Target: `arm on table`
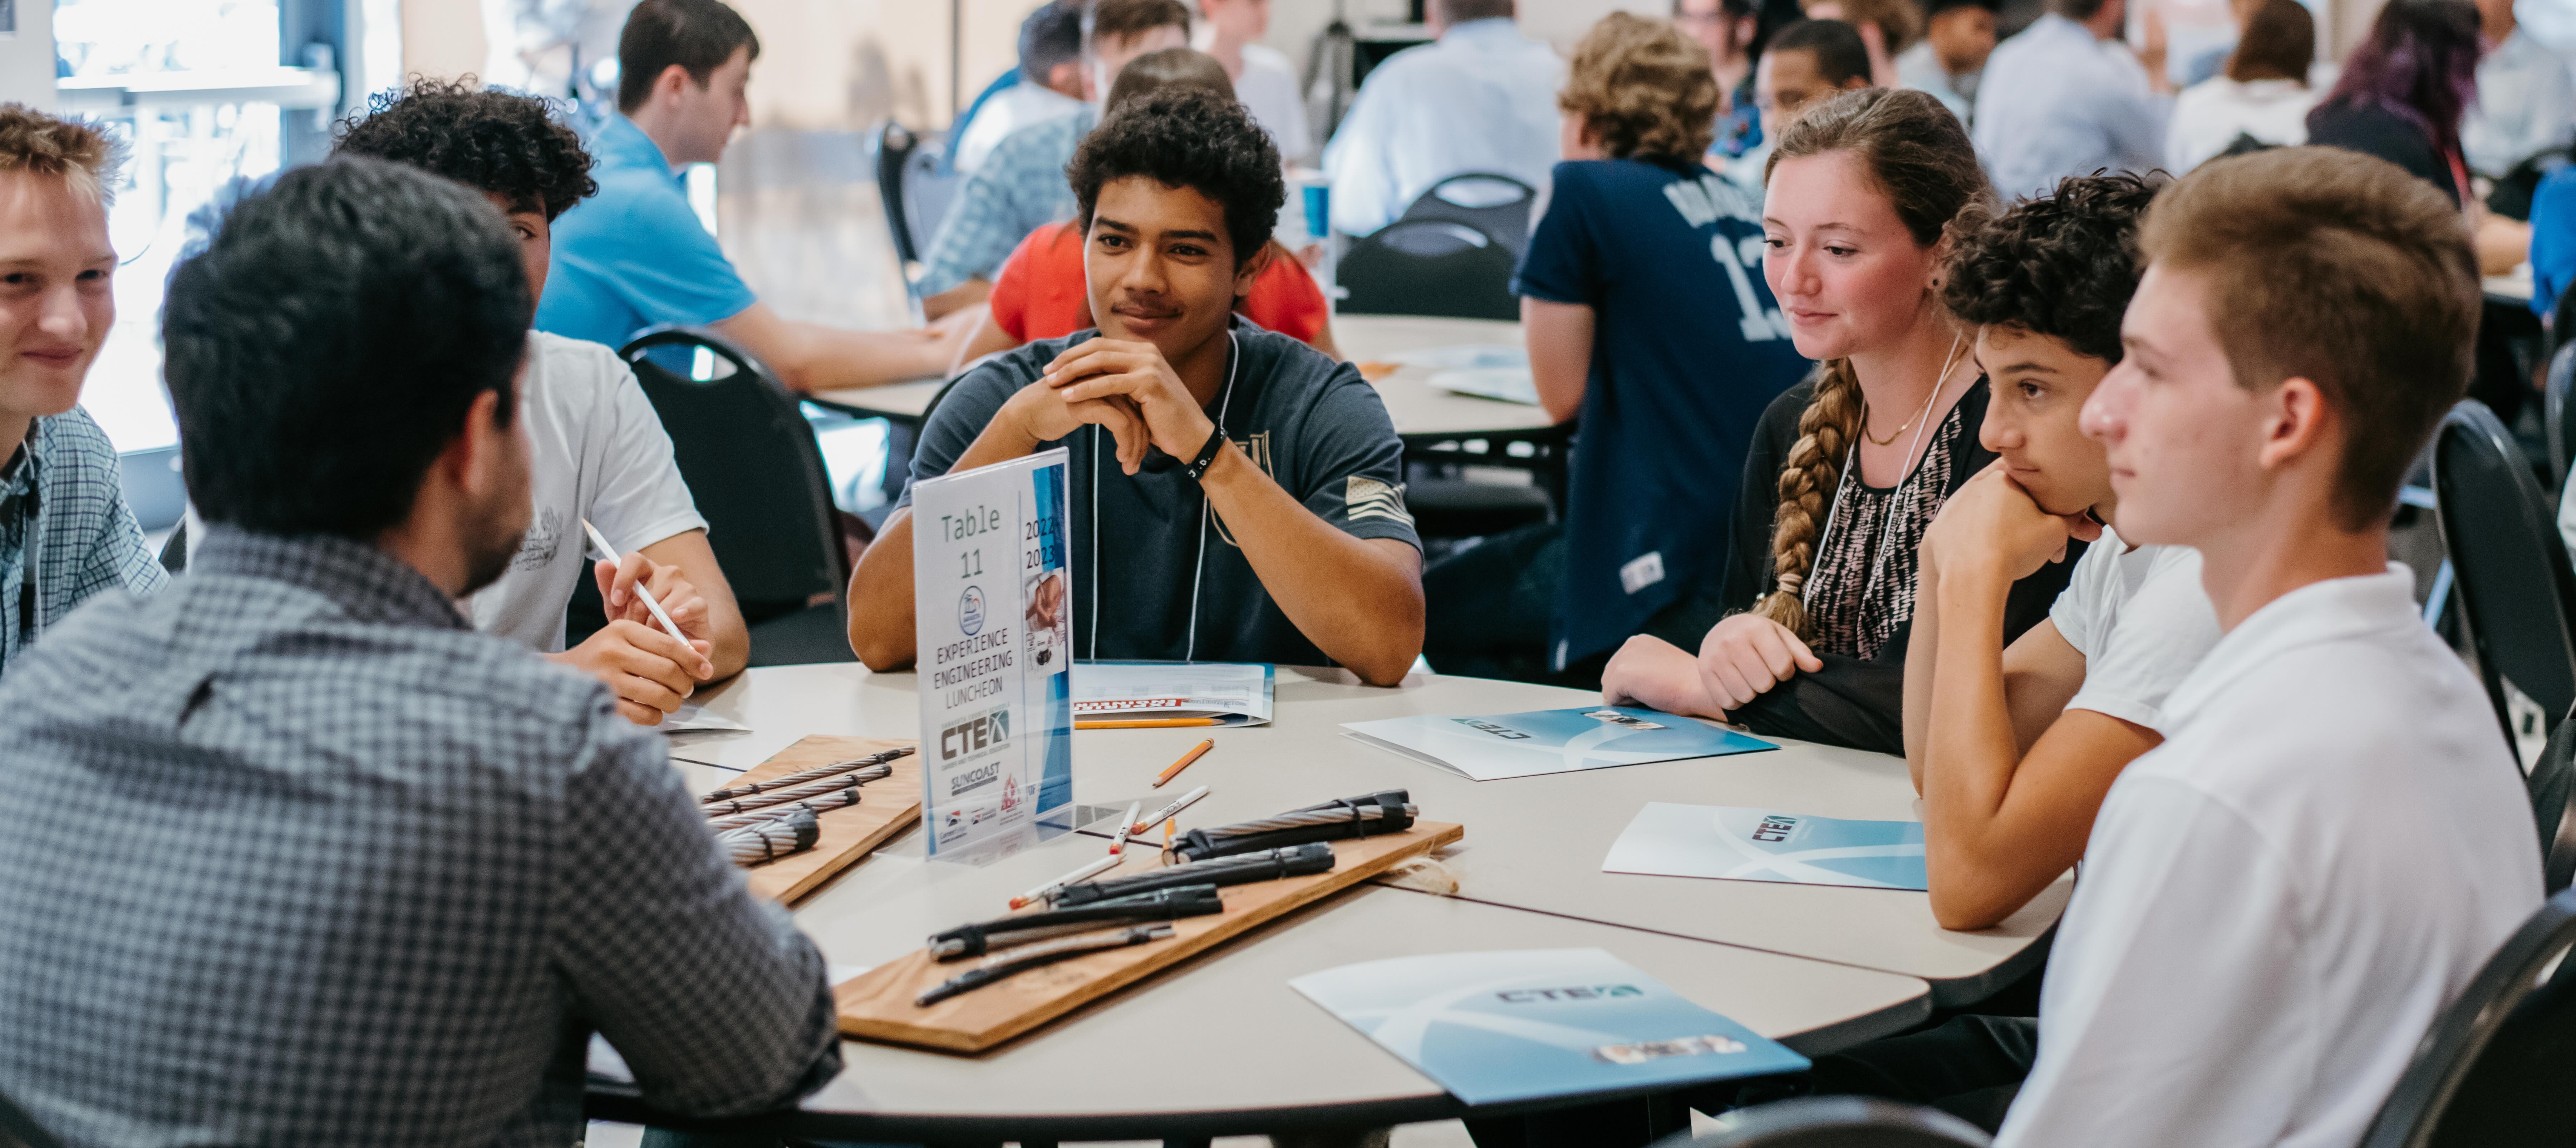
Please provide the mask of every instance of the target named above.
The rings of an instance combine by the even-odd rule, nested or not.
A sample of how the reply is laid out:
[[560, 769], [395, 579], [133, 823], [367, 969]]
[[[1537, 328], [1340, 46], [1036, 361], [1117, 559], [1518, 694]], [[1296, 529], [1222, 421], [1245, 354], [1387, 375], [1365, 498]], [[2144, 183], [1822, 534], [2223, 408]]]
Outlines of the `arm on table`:
[[648, 1103], [675, 1113], [704, 1116], [736, 1115], [784, 1106], [828, 1081], [840, 1068], [839, 1041], [822, 956], [777, 906], [756, 901], [714, 845], [701, 816], [653, 736], [594, 721], [590, 762], [571, 773], [565, 798], [566, 838], [551, 910], [550, 961], [568, 983], [577, 1016], [596, 1026], [631, 1067]]
[[1400, 683], [1421, 650], [1426, 623], [1419, 551], [1399, 539], [1358, 539], [1317, 516], [1269, 477], [1231, 442], [1226, 442], [1203, 479], [1211, 507], [1235, 539], [1266, 590], [1293, 624], [1328, 656], [1374, 686]]
[[738, 314], [711, 325], [719, 334], [745, 348], [777, 373], [784, 384], [797, 393], [872, 386], [938, 375], [946, 366], [955, 347], [954, 336], [928, 330], [858, 331], [781, 318], [763, 303], [755, 303]]
[[921, 301], [924, 319], [935, 322], [955, 312], [986, 302], [992, 290], [992, 283], [985, 278], [971, 277], [954, 287], [923, 297]]
[[[1930, 713], [1920, 768], [1933, 914], [1946, 929], [1990, 927], [2017, 910], [2082, 856], [2096, 814], [2111, 784], [2128, 762], [2160, 743], [2160, 735], [2143, 726], [2089, 710], [2062, 710], [2084, 678], [2085, 660], [2048, 622], [2032, 628], [2007, 651], [2001, 647], [2004, 605], [2011, 581], [1998, 567], [1979, 563], [1979, 568], [1946, 570], [1939, 587], [1938, 675], [1930, 675]], [[2026, 730], [2047, 713], [2052, 702], [2061, 714], [2030, 742]], [[1909, 675], [1924, 652], [1918, 648], [1909, 655]]]
[[1542, 406], [1554, 422], [1563, 423], [1575, 417], [1581, 408], [1593, 352], [1597, 313], [1589, 305], [1561, 303], [1525, 296], [1520, 303], [1532, 376]]

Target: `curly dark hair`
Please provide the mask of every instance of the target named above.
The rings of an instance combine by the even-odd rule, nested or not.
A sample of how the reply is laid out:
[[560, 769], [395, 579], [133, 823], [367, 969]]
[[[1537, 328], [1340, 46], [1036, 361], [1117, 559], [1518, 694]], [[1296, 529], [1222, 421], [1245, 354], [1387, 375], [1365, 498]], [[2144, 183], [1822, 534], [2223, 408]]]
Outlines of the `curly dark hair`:
[[1286, 198], [1280, 157], [1269, 136], [1238, 102], [1199, 87], [1182, 85], [1136, 97], [1123, 104], [1085, 139], [1064, 171], [1078, 201], [1077, 225], [1087, 232], [1102, 188], [1113, 180], [1141, 176], [1171, 187], [1193, 188], [1222, 206], [1237, 268], [1265, 248]]
[[551, 221], [598, 189], [590, 174], [593, 162], [574, 130], [554, 116], [551, 104], [540, 98], [481, 86], [471, 75], [452, 81], [415, 77], [403, 90], [371, 95], [367, 114], [343, 120], [332, 154], [370, 156], [407, 164], [507, 199], [513, 211], [541, 211]]
[[2063, 178], [2050, 195], [2021, 202], [1999, 217], [1971, 207], [1952, 224], [1953, 251], [1944, 273], [1943, 302], [1961, 322], [1978, 326], [2004, 324], [2060, 340], [2080, 354], [2117, 364], [2121, 360], [2120, 321], [2141, 277], [2137, 247], [2139, 221], [2161, 184], [2129, 173]]

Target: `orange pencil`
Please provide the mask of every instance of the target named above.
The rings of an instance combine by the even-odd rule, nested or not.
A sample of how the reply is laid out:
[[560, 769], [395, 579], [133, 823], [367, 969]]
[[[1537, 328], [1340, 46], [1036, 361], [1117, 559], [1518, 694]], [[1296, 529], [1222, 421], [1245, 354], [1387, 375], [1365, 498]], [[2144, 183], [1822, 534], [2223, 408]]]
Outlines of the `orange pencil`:
[[1159, 775], [1151, 785], [1155, 788], [1162, 787], [1213, 747], [1213, 739], [1202, 741]]
[[1109, 719], [1079, 720], [1074, 724], [1077, 730], [1193, 727], [1207, 727], [1224, 724], [1220, 718], [1181, 718], [1177, 719]]

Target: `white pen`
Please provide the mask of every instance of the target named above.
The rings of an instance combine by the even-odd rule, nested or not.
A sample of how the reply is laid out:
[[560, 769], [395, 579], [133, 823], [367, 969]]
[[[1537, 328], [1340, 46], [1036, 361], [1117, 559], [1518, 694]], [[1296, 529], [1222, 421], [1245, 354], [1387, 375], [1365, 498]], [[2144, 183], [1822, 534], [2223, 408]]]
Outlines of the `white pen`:
[[[688, 640], [640, 578], [632, 587], [656, 620], [671, 636], [686, 645]], [[622, 562], [622, 556], [596, 527], [584, 517], [582, 524], [592, 544], [612, 562]]]
[[1134, 833], [1144, 833], [1154, 824], [1168, 820], [1207, 795], [1210, 787], [1202, 785], [1179, 798], [1149, 817], [1132, 823], [1128, 831]]
[[1141, 807], [1141, 801], [1132, 803], [1112, 840], [1108, 851], [1111, 856], [1119, 855], [1131, 834], [1136, 831], [1136, 817]]
[[1097, 859], [1059, 878], [1011, 900], [1009, 907], [1014, 910], [1045, 900], [1049, 900], [1066, 886], [1085, 880], [1119, 864], [1122, 859], [1114, 854]]

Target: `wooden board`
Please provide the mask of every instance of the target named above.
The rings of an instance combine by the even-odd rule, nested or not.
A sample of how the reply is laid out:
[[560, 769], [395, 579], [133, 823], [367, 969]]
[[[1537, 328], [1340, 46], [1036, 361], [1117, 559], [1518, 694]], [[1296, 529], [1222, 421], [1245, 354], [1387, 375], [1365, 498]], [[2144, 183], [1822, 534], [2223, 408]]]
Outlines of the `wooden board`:
[[[818, 815], [819, 837], [815, 848], [745, 869], [751, 892], [791, 906], [820, 887], [824, 882], [919, 821], [924, 790], [918, 753], [892, 760], [890, 776], [862, 786], [860, 803]], [[802, 739], [727, 784], [734, 785], [764, 780], [896, 748], [916, 746], [914, 741], [814, 735]]]
[[[977, 964], [973, 959], [940, 964], [924, 948], [838, 985], [835, 994], [841, 1032], [860, 1039], [960, 1053], [980, 1053], [1062, 1016], [1094, 1000], [1222, 944], [1251, 929], [1464, 837], [1461, 825], [1419, 821], [1406, 833], [1334, 842], [1337, 866], [1329, 872], [1221, 888], [1224, 913], [1174, 921], [1175, 937], [1134, 947], [1094, 952], [1031, 970], [924, 1008], [913, 1003], [920, 993]], [[1102, 878], [1161, 870], [1160, 851], [1142, 850]]]

